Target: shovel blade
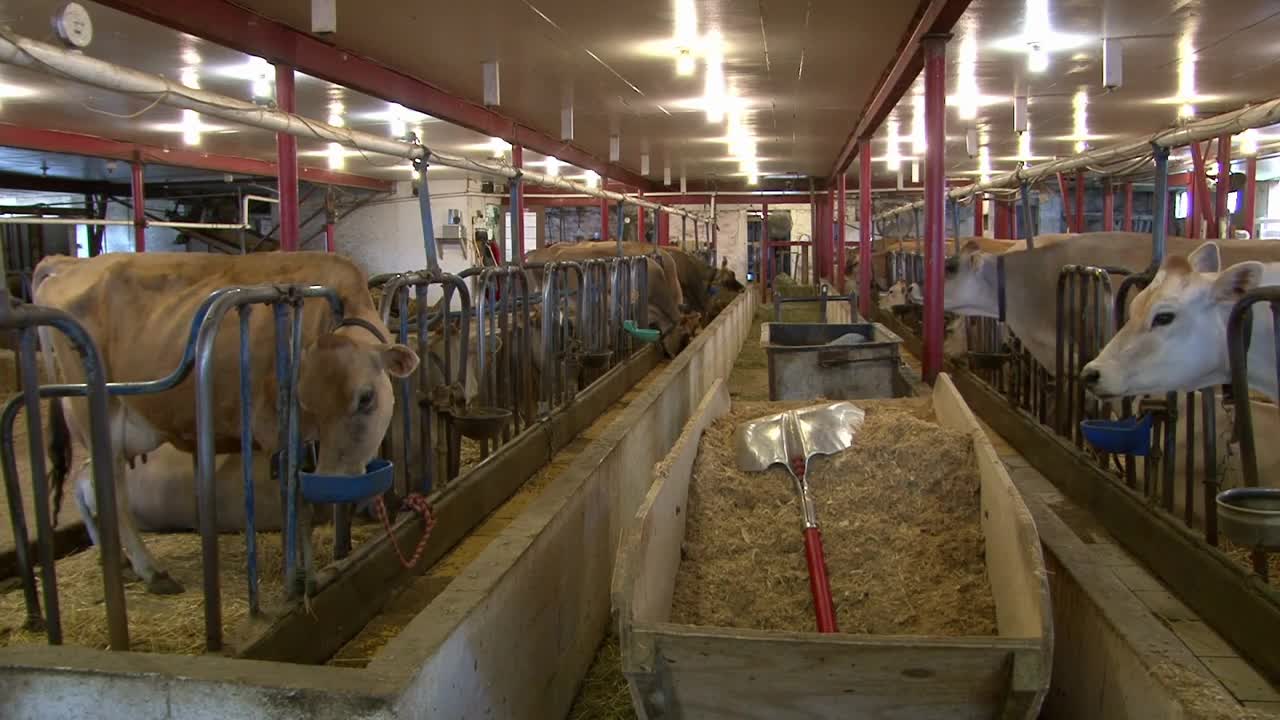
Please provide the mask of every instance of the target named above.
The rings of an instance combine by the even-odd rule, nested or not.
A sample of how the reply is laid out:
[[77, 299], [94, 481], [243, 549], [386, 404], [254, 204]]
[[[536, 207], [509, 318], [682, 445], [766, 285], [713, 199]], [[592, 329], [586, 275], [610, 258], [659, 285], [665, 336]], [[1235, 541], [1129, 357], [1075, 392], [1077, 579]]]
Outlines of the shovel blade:
[[833, 454], [851, 447], [855, 435], [865, 418], [865, 412], [851, 403], [843, 402], [826, 403], [769, 415], [742, 423], [735, 433], [736, 460], [740, 469], [750, 472], [762, 471], [777, 463], [789, 467], [792, 458], [802, 458], [806, 463], [812, 456]]

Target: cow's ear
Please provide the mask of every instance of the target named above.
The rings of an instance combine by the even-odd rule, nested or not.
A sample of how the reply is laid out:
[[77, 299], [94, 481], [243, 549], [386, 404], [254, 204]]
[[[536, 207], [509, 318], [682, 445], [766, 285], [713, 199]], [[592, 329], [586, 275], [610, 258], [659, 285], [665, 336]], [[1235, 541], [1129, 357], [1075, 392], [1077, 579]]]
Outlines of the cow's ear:
[[1216, 242], [1210, 241], [1203, 244], [1188, 256], [1188, 260], [1193, 270], [1199, 273], [1215, 273], [1221, 270], [1220, 248]]
[[1234, 304], [1247, 292], [1260, 284], [1264, 268], [1262, 262], [1248, 261], [1235, 264], [1227, 268], [1218, 275], [1213, 284], [1212, 290], [1213, 298], [1218, 302]]
[[411, 349], [404, 345], [398, 344], [380, 345], [377, 350], [384, 368], [392, 377], [403, 378], [408, 376], [418, 367], [419, 358]]

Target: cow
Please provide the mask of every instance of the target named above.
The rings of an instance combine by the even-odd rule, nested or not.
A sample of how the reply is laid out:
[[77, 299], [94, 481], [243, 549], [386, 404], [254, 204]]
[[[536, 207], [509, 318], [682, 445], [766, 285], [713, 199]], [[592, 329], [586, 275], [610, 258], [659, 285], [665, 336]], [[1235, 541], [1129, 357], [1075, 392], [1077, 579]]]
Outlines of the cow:
[[[645, 326], [658, 329], [662, 333], [661, 346], [667, 357], [673, 357], [681, 351], [700, 326], [700, 315], [682, 312], [683, 297], [674, 260], [667, 254], [659, 253], [657, 258], [645, 253], [647, 258], [649, 306]], [[533, 251], [525, 259], [530, 263], [541, 263], [559, 261], [581, 261], [616, 257], [617, 249], [616, 243], [599, 243], [590, 242], [578, 244], [559, 244]], [[533, 270], [534, 285], [540, 289], [542, 283], [542, 270]], [[631, 245], [640, 245], [651, 252], [654, 246], [624, 243], [624, 251]]]
[[[303, 350], [299, 359], [297, 392], [301, 437], [318, 443], [316, 472], [328, 475], [359, 475], [376, 453], [393, 414], [392, 378], [409, 377], [420, 360], [407, 346], [386, 342], [387, 331], [371, 301], [364, 273], [350, 260], [329, 253], [299, 253], [232, 256], [181, 253], [109, 254], [87, 259], [60, 256], [45, 258], [34, 271], [35, 304], [64, 311], [78, 320], [98, 348], [107, 378], [117, 382], [154, 380], [178, 367], [196, 310], [212, 292], [224, 287], [275, 284], [323, 285], [334, 290], [342, 302], [348, 324], [335, 328], [324, 299], [306, 299], [302, 316]], [[107, 412], [122, 545], [134, 570], [152, 594], [182, 593], [183, 589], [153, 557], [140, 536], [131, 513], [124, 469], [128, 461], [169, 443], [181, 451], [195, 452], [196, 428], [193, 377], [189, 377], [172, 390], [154, 394], [109, 397]], [[228, 313], [213, 351], [213, 436], [217, 451], [232, 452], [240, 445], [239, 339], [237, 314]], [[266, 454], [279, 449], [273, 343], [258, 341], [249, 349], [255, 401], [251, 428], [255, 442]], [[44, 332], [42, 339], [61, 382], [83, 383], [83, 370], [72, 346], [60, 333]], [[69, 397], [56, 406], [63, 412], [50, 437], [69, 431], [83, 446], [88, 447], [89, 413], [86, 399]], [[78, 469], [73, 485], [81, 517], [97, 542], [91, 464]], [[251, 333], [257, 340], [273, 336], [272, 311], [257, 305], [249, 313]], [[311, 567], [310, 511], [299, 515], [303, 564]], [[55, 488], [65, 485], [68, 463], [53, 478]]]
[[[684, 303], [688, 311], [700, 313], [704, 324], [709, 323], [708, 311], [710, 303], [710, 290], [713, 285], [716, 274], [715, 270], [699, 257], [674, 246], [662, 246], [655, 249], [671, 258], [674, 264]], [[654, 250], [654, 246], [641, 243], [623, 243], [625, 253], [629, 255], [645, 254]]]
[[[1127, 320], [1096, 357], [1083, 368], [1081, 378], [1087, 388], [1100, 398], [1178, 391], [1186, 392], [1230, 382], [1226, 325], [1234, 304], [1250, 289], [1264, 285], [1280, 285], [1280, 262], [1241, 261], [1223, 269], [1219, 244], [1208, 241], [1188, 256], [1169, 255], [1149, 285], [1132, 299]], [[1273, 320], [1269, 312], [1254, 312], [1252, 319], [1252, 336], [1262, 341], [1251, 342], [1248, 352], [1248, 386], [1277, 400], [1276, 349], [1273, 341]]]
[[913, 282], [909, 283], [903, 280], [898, 280], [879, 298], [879, 305], [883, 310], [890, 311], [900, 308], [922, 305], [923, 301], [922, 291], [918, 283]]
[[[1056, 282], [1063, 265], [1091, 265], [1139, 272], [1149, 267], [1152, 256], [1152, 239], [1148, 234], [1109, 232], [1065, 236], [1071, 240], [1041, 244], [1039, 237], [1033, 250], [1005, 255], [1006, 324], [1042, 366], [1053, 369], [1056, 361]], [[946, 275], [945, 306], [949, 312], [998, 318], [998, 296], [995, 258], [974, 248], [967, 248]], [[1224, 240], [1217, 243], [1222, 264], [1234, 264], [1251, 260], [1280, 261], [1280, 243], [1252, 240]], [[1275, 406], [1251, 399], [1256, 437], [1267, 437], [1276, 431], [1265, 426], [1275, 421]], [[1280, 476], [1280, 454], [1264, 443], [1259, 445], [1259, 464], [1261, 477]], [[1190, 255], [1201, 241], [1169, 236], [1166, 241], [1167, 255]], [[1223, 475], [1223, 488], [1241, 484], [1239, 465], [1217, 463]], [[1231, 413], [1219, 394], [1215, 414], [1218, 429], [1231, 428]], [[1185, 393], [1178, 396], [1178, 417], [1189, 417]], [[1175, 455], [1175, 476], [1184, 474], [1184, 452]], [[1135, 317], [1134, 307], [1141, 293], [1131, 295], [1129, 317]], [[1197, 453], [1195, 472], [1203, 474], [1204, 458]], [[1196, 423], [1196, 448], [1201, 446], [1202, 423]], [[1118, 287], [1123, 275], [1114, 272], [1110, 276], [1113, 287]], [[1268, 372], [1275, 366], [1254, 362], [1261, 372]], [[1225, 345], [1211, 346], [1222, 352], [1225, 363]], [[1179, 492], [1175, 500], [1179, 507], [1184, 500]]]

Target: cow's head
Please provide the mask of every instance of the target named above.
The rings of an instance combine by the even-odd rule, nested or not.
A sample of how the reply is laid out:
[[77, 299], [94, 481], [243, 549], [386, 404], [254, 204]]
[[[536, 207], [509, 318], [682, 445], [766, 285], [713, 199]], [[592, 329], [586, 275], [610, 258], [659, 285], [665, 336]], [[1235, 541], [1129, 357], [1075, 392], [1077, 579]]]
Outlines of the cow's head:
[[923, 298], [922, 291], [918, 283], [909, 283], [900, 280], [893, 284], [880, 299], [880, 305], [882, 309], [889, 310], [923, 304]]
[[[428, 377], [432, 387], [452, 384], [459, 374], [462, 347], [460, 322], [450, 319], [450, 332], [447, 344], [440, 326], [434, 327], [428, 339], [429, 356], [426, 360]], [[480, 394], [480, 367], [479, 336], [475, 321], [470, 322], [465, 383], [461, 385], [463, 403], [469, 405]], [[487, 355], [485, 366], [487, 371], [492, 371], [495, 366], [496, 354], [502, 347], [502, 337], [491, 329], [484, 342]], [[448, 372], [446, 376], [446, 353]]]
[[345, 335], [329, 333], [322, 336], [304, 352], [299, 367], [298, 400], [302, 413], [302, 427], [307, 438], [318, 442], [317, 474], [354, 475], [364, 473], [367, 463], [374, 458], [392, 418], [393, 400], [391, 377], [406, 377], [416, 369], [420, 358], [408, 347], [398, 344], [362, 344]]
[[948, 312], [964, 315], [988, 317], [999, 317], [998, 277], [996, 257], [982, 251], [976, 242], [969, 240], [961, 250], [958, 256], [947, 261], [944, 291], [944, 309]]
[[1234, 303], [1246, 292], [1260, 283], [1263, 272], [1262, 262], [1243, 262], [1221, 270], [1218, 244], [1209, 241], [1187, 257], [1168, 256], [1148, 287], [1136, 295], [1130, 303], [1127, 321], [1093, 361], [1084, 366], [1081, 380], [1097, 397], [1110, 397], [1174, 391], [1190, 391], [1230, 381], [1225, 322]]

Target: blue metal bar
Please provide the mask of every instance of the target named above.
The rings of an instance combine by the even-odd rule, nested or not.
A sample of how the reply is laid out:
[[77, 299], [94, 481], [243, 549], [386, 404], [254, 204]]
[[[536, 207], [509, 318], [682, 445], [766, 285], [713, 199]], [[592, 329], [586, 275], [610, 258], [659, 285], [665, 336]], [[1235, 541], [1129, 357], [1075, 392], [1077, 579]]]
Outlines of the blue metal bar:
[[[285, 407], [288, 429], [288, 443], [285, 447], [287, 460], [287, 486], [288, 502], [286, 515], [287, 523], [286, 546], [288, 556], [294, 559], [294, 576], [286, 577], [288, 597], [293, 598], [298, 590], [305, 592], [305, 582], [311, 569], [308, 565], [309, 557], [300, 558], [304, 562], [298, 563], [299, 527], [298, 523], [299, 503], [298, 475], [299, 453], [301, 444], [298, 399], [298, 386], [300, 362], [302, 349], [303, 303], [299, 298], [293, 306], [291, 348], [289, 363], [289, 405]], [[298, 580], [297, 571], [300, 565], [302, 569], [301, 584]], [[310, 532], [309, 523], [306, 532]]]
[[1024, 182], [1021, 184], [1022, 236], [1027, 244], [1027, 249], [1034, 249], [1034, 226], [1032, 212], [1030, 183]]
[[282, 541], [286, 547], [283, 555], [285, 576], [289, 577], [293, 571], [293, 556], [290, 551], [289, 538], [289, 527], [290, 505], [288, 501], [288, 471], [286, 455], [284, 451], [289, 441], [287, 423], [281, 421], [280, 412], [289, 406], [291, 399], [289, 388], [289, 323], [288, 308], [281, 304], [274, 304], [272, 309], [274, 324], [274, 361], [277, 395], [276, 400], [277, 422], [277, 452], [274, 458], [276, 466], [276, 476], [279, 484], [280, 504], [284, 520]]
[[244, 482], [246, 562], [249, 610], [251, 617], [260, 613], [258, 586], [255, 502], [253, 468], [252, 385], [250, 330], [249, 326], [251, 306], [239, 306], [240, 351], [239, 356], [240, 382], [242, 478]]
[[1153, 152], [1155, 164], [1152, 232], [1153, 236], [1151, 273], [1158, 269], [1165, 256], [1168, 221], [1168, 163], [1170, 152], [1167, 147], [1153, 145]]
[[434, 232], [428, 178], [428, 163], [419, 161], [416, 165], [420, 175], [419, 200], [420, 218], [422, 227], [427, 266], [432, 272], [439, 272], [439, 262], [437, 252], [437, 244]]

